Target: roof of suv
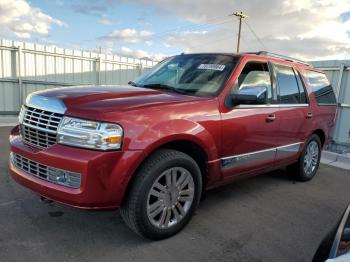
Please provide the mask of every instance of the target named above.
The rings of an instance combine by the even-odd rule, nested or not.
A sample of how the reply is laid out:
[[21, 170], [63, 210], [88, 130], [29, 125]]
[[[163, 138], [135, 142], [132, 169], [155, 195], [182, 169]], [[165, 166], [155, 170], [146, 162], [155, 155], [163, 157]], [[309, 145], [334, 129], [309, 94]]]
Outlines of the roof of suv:
[[275, 58], [290, 62], [301, 64], [308, 66], [313, 66], [311, 64], [306, 62], [299, 59], [298, 59], [291, 57], [279, 54], [269, 52], [265, 51], [258, 51], [260, 52], [250, 53], [244, 53], [246, 54], [250, 54], [263, 56], [268, 57]]
[[302, 60], [287, 56], [278, 54], [265, 51], [260, 51], [258, 52], [252, 52], [234, 53], [216, 52], [210, 53], [212, 52], [206, 53], [192, 53], [184, 54], [184, 53], [181, 55], [199, 55], [204, 54], [221, 55], [238, 56], [242, 57], [247, 56], [255, 56], [269, 58], [274, 59], [272, 60], [277, 61], [289, 63], [296, 64], [303, 67], [318, 71], [313, 65], [307, 62], [303, 61]]
[[255, 56], [267, 58], [272, 61], [276, 62], [280, 62], [291, 65], [292, 64], [296, 65], [300, 68], [315, 71], [321, 72], [321, 71], [314, 67], [312, 64], [299, 59], [274, 53], [270, 53], [265, 51], [260, 51], [255, 53], [251, 52], [245, 53], [241, 53], [241, 56]]

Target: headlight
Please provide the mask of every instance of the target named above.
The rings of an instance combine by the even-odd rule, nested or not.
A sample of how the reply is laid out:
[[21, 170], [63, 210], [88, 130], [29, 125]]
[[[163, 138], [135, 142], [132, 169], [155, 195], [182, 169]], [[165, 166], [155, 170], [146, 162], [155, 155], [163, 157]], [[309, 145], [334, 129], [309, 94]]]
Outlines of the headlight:
[[58, 130], [58, 143], [68, 145], [92, 149], [103, 150], [107, 150], [120, 149], [122, 144], [123, 128], [116, 124], [114, 124], [97, 122], [75, 118], [68, 117], [64, 117], [60, 126]]

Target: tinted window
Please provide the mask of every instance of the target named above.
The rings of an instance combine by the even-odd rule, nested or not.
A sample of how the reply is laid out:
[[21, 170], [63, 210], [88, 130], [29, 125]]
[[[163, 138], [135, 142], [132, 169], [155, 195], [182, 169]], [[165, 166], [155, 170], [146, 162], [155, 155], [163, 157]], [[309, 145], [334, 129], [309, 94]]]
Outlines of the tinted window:
[[307, 95], [305, 89], [304, 83], [303, 83], [299, 74], [298, 72], [296, 75], [299, 89], [300, 95], [300, 103], [306, 104], [307, 102], [308, 104], [308, 100]]
[[272, 99], [272, 90], [271, 79], [267, 63], [262, 63], [248, 62], [245, 66], [240, 75], [236, 81], [233, 93], [250, 94], [258, 95], [259, 94], [264, 96], [265, 103], [270, 103]]
[[315, 95], [318, 104], [336, 104], [336, 98], [333, 89], [328, 80], [325, 74], [313, 71], [304, 71], [303, 74], [308, 84], [312, 89]]
[[296, 76], [295, 76], [293, 68], [285, 66], [275, 65], [276, 77], [279, 89], [279, 102], [283, 104], [295, 104], [300, 103], [300, 99], [299, 88], [297, 82]]

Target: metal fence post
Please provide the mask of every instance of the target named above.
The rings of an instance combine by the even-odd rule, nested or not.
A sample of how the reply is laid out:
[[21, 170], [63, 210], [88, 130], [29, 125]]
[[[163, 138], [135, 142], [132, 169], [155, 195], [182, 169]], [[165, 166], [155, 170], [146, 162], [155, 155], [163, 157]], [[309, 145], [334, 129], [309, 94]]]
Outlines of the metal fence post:
[[21, 70], [22, 64], [21, 65], [22, 57], [22, 50], [21, 46], [18, 46], [17, 53], [18, 51], [17, 58], [17, 76], [19, 88], [19, 108], [20, 108], [23, 102], [23, 98], [24, 94], [23, 91], [22, 74]]
[[340, 104], [344, 102], [345, 92], [345, 88], [342, 88], [341, 83], [342, 85], [342, 80], [345, 67], [345, 64], [342, 63], [340, 66], [339, 72], [339, 76], [337, 84], [337, 89], [338, 95], [337, 93], [338, 103], [340, 103]]
[[143, 72], [144, 68], [143, 69], [143, 65], [141, 62], [138, 66], [139, 70], [139, 74], [140, 76]]
[[96, 68], [95, 66], [96, 70], [96, 83], [97, 85], [101, 85], [101, 57], [98, 57], [96, 60]]

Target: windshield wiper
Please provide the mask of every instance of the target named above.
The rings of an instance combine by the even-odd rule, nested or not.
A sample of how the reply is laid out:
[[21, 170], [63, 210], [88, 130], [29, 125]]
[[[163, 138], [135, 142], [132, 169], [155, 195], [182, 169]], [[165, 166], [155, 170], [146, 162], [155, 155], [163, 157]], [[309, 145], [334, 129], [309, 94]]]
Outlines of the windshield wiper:
[[187, 92], [183, 90], [178, 89], [174, 87], [164, 84], [159, 83], [156, 83], [152, 84], [146, 84], [140, 87], [143, 87], [161, 90], [167, 90], [172, 91], [177, 93], [186, 94]]
[[137, 87], [137, 84], [135, 82], [131, 81], [129, 81], [128, 84], [129, 85], [136, 87]]

